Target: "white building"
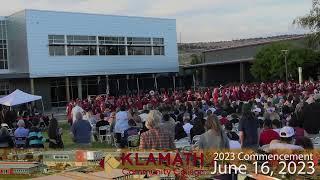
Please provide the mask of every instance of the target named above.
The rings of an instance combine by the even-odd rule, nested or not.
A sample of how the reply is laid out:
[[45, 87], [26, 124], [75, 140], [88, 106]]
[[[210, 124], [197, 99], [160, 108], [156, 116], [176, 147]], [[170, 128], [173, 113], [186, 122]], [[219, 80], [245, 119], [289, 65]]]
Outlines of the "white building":
[[84, 98], [88, 95], [104, 94], [108, 88], [111, 93], [124, 93], [141, 89], [170, 88], [168, 81], [173, 82], [178, 71], [178, 63], [176, 31], [176, 21], [172, 19], [149, 18], [91, 14], [32, 10], [24, 10], [6, 17], [0, 17], [0, 76], [1, 80], [0, 89], [0, 94], [6, 94], [17, 88], [39, 95], [43, 96], [46, 107], [57, 106], [62, 106], [71, 99]]

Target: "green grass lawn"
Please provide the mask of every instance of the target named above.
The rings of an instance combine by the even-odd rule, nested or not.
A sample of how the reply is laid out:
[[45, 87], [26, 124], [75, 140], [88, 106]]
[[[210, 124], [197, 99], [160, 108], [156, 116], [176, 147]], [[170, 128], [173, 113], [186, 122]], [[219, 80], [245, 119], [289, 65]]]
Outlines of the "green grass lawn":
[[[72, 141], [71, 135], [70, 132], [70, 126], [68, 123], [64, 122], [59, 122], [59, 128], [60, 126], [63, 130], [63, 132], [62, 137], [65, 149], [66, 150], [73, 150], [80, 149], [79, 145], [78, 145]], [[90, 147], [86, 147], [85, 149], [94, 150], [103, 149], [112, 148], [112, 146], [107, 144], [106, 142], [102, 142], [102, 144], [99, 140], [98, 142], [93, 142]], [[44, 136], [47, 138], [48, 137], [47, 132], [44, 132]], [[46, 143], [46, 147], [48, 147], [48, 143]]]

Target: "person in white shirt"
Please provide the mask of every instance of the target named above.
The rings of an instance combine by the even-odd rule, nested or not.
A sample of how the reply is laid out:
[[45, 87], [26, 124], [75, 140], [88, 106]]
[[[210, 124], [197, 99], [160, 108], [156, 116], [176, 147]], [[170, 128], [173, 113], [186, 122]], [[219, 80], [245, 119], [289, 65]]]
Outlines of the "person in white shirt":
[[76, 121], [76, 115], [79, 111], [82, 115], [84, 112], [84, 111], [80, 106], [78, 102], [77, 102], [75, 106], [75, 107], [72, 108], [72, 113], [71, 111], [73, 123]]
[[143, 109], [143, 110], [139, 116], [140, 116], [142, 122], [146, 122], [148, 115], [149, 111], [146, 104], [145, 106], [144, 104]]
[[187, 135], [189, 136], [190, 135], [190, 131], [193, 126], [193, 125], [190, 124], [190, 114], [188, 113], [184, 113], [183, 119], [184, 123], [183, 128]]

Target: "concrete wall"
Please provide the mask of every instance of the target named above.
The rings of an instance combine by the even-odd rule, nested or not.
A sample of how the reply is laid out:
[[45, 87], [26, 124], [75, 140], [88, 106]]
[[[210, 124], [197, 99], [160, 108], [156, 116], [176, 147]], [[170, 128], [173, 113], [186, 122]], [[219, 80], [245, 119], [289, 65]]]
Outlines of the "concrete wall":
[[[265, 46], [271, 44], [269, 43], [265, 44], [255, 45], [250, 46], [238, 47], [226, 49], [216, 50], [204, 52], [205, 63], [214, 63], [231, 62], [235, 60], [254, 58], [258, 51]], [[299, 39], [284, 41], [281, 42], [288, 42], [292, 43], [297, 46], [303, 46], [304, 42], [303, 38]]]
[[[178, 72], [178, 60], [176, 38], [176, 20], [167, 19], [117, 16], [88, 14], [30, 10], [26, 10], [27, 35], [30, 73], [30, 77], [46, 77], [69, 76], [97, 75], [116, 74], [146, 73], [161, 72]], [[163, 37], [165, 42], [165, 56], [61, 56], [59, 57], [49, 56], [48, 39], [48, 34], [67, 35], [91, 35], [96, 36], [100, 35], [109, 36], [144, 37]]]

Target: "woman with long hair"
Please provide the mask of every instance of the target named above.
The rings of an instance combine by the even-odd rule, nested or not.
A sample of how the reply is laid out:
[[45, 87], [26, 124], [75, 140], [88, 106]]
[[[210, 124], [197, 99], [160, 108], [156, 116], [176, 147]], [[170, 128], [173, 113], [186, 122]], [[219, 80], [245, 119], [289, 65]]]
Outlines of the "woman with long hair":
[[243, 104], [242, 109], [242, 116], [239, 122], [239, 133], [240, 141], [242, 148], [249, 148], [254, 149], [258, 148], [258, 137], [259, 125], [258, 121], [254, 115], [251, 110], [251, 106], [248, 102], [247, 104]]
[[58, 128], [58, 122], [56, 118], [52, 117], [52, 118], [49, 123], [48, 131], [49, 143], [49, 148], [63, 148], [63, 142], [61, 137], [62, 133], [60, 128]]
[[217, 116], [213, 114], [209, 116], [208, 117], [205, 123], [205, 126], [207, 130], [205, 133], [200, 136], [199, 144], [199, 148], [202, 149], [228, 149], [229, 147], [229, 141], [219, 122], [219, 120]]

